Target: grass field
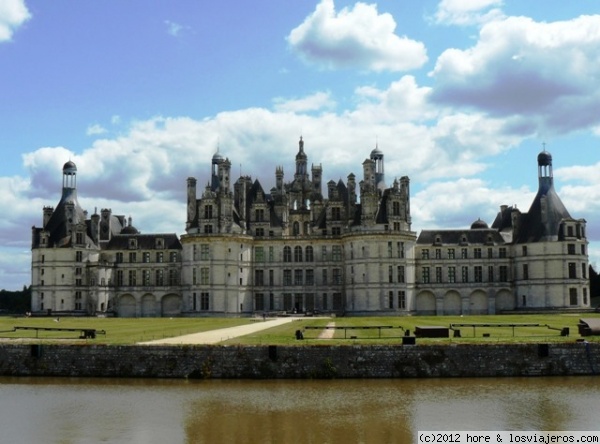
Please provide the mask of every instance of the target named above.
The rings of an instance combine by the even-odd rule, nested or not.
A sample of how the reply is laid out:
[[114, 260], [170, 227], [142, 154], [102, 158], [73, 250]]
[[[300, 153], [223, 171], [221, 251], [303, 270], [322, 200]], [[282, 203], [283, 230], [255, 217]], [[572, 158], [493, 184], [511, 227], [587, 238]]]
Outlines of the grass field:
[[[399, 344], [407, 329], [413, 336], [416, 326], [438, 326], [447, 327], [451, 324], [490, 324], [494, 323], [513, 324], [541, 324], [537, 327], [504, 327], [460, 327], [461, 337], [454, 337], [451, 330], [449, 338], [418, 338], [418, 344], [525, 342], [571, 342], [579, 338], [577, 325], [580, 318], [600, 317], [600, 314], [555, 314], [549, 315], [418, 316], [387, 317], [299, 318], [290, 323], [245, 336], [231, 339], [222, 343], [230, 345], [237, 344], [255, 345], [262, 344], [286, 345], [361, 344]], [[61, 318], [58, 323], [52, 318], [23, 318], [1, 317], [0, 322], [0, 337], [11, 342], [20, 338], [45, 341], [124, 345], [257, 322], [250, 318]], [[17, 326], [48, 328], [63, 328], [104, 330], [106, 335], [98, 335], [96, 339], [79, 339], [80, 331], [59, 332], [24, 330], [12, 331]], [[322, 327], [332, 322], [338, 327], [348, 327], [345, 331], [337, 328], [334, 332], [334, 339], [317, 339], [323, 329], [306, 329], [305, 327]], [[557, 329], [570, 328], [570, 336], [562, 337], [559, 330], [549, 329], [548, 325]], [[301, 342], [295, 339], [296, 330], [302, 330], [305, 339]], [[589, 341], [600, 341], [600, 337], [585, 337]], [[388, 326], [393, 328], [378, 329], [373, 326]], [[372, 327], [367, 329], [350, 327]]]

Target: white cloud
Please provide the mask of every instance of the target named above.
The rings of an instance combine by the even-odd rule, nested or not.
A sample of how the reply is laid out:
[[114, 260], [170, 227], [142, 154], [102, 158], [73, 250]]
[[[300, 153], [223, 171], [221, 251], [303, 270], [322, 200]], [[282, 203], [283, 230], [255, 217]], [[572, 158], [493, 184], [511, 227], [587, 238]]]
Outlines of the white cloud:
[[324, 109], [331, 109], [335, 107], [335, 102], [332, 98], [330, 92], [318, 92], [314, 94], [303, 98], [297, 99], [287, 100], [283, 98], [277, 98], [273, 100], [275, 106], [275, 110], [279, 112], [291, 112], [298, 113], [314, 111], [318, 111]]
[[165, 24], [167, 28], [167, 33], [172, 36], [174, 37], [178, 37], [185, 31], [189, 30], [190, 28], [189, 26], [183, 25], [169, 20], [165, 20]]
[[464, 109], [474, 109], [493, 116], [507, 118], [506, 131], [518, 135], [546, 134], [559, 134], [600, 125], [600, 92], [597, 87], [597, 80], [600, 76], [600, 60], [597, 56], [600, 50], [600, 16], [580, 16], [572, 20], [549, 23], [539, 23], [524, 17], [512, 17], [483, 25], [476, 45], [465, 50], [450, 48], [439, 57], [431, 74], [436, 82], [432, 99], [437, 103]]
[[86, 135], [90, 136], [102, 134], [108, 132], [105, 128], [98, 124], [94, 124], [89, 126], [86, 130]]
[[4, 0], [0, 2], [0, 42], [11, 40], [13, 33], [18, 28], [25, 22], [31, 18], [31, 15], [24, 2], [24, 0]]
[[291, 31], [287, 39], [290, 45], [305, 60], [329, 69], [349, 68], [378, 71], [403, 71], [421, 67], [427, 60], [425, 47], [422, 43], [395, 34], [396, 23], [393, 17], [387, 13], [379, 14], [375, 5], [357, 2], [352, 9], [344, 8], [336, 13], [334, 0], [321, 0], [312, 14], [306, 18], [304, 22]]
[[500, 0], [442, 0], [439, 4], [434, 19], [436, 23], [466, 26], [467, 25], [477, 25], [504, 17], [502, 11], [498, 7], [504, 3]]

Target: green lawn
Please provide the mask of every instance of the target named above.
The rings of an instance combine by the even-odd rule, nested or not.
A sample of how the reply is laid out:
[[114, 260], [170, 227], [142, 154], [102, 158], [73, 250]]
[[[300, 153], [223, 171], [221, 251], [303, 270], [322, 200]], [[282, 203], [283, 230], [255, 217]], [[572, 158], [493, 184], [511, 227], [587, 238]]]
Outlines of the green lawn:
[[[158, 339], [247, 324], [255, 321], [249, 318], [79, 318], [60, 318], [59, 323], [52, 318], [22, 318], [0, 317], [0, 338], [36, 338], [36, 332], [31, 330], [20, 330], [12, 332], [15, 326], [54, 328], [89, 328], [106, 331], [106, 335], [98, 335], [96, 339], [88, 339], [87, 342], [101, 344], [130, 344]], [[62, 332], [38, 331], [38, 338], [57, 340], [71, 340], [84, 341], [78, 339], [80, 332]]]
[[[450, 343], [544, 342], [571, 342], [580, 337], [577, 326], [580, 318], [600, 317], [600, 314], [557, 314], [555, 315], [492, 315], [470, 316], [417, 316], [395, 317], [349, 317], [325, 319], [304, 319], [254, 334], [229, 340], [224, 344], [266, 344], [287, 345], [340, 344], [399, 344], [407, 329], [413, 336], [416, 326], [438, 326], [447, 327], [451, 324], [486, 324], [499, 323], [506, 324], [540, 324], [540, 327], [514, 327], [514, 337], [512, 327], [457, 327], [461, 333], [461, 338], [454, 338], [452, 330], [449, 338], [419, 338], [418, 343], [425, 344]], [[378, 326], [390, 326], [394, 328], [378, 329], [374, 328], [366, 329], [337, 329], [333, 340], [317, 339], [323, 329], [305, 329], [306, 326], [324, 326], [331, 322], [335, 322], [336, 326], [353, 327]], [[559, 330], [549, 329], [546, 325], [559, 329], [566, 327], [570, 328], [570, 336], [562, 337]], [[295, 330], [302, 330], [305, 339], [301, 342], [295, 339]], [[600, 337], [585, 337], [589, 341], [600, 341]], [[485, 338], [483, 334], [490, 334]]]
[[[522, 315], [439, 316], [371, 317], [301, 318], [289, 323], [253, 334], [228, 340], [222, 344], [273, 345], [374, 344], [398, 344], [407, 329], [413, 336], [416, 326], [437, 326], [448, 327], [452, 323], [488, 323], [527, 323], [540, 324], [540, 327], [518, 327], [514, 329], [505, 327], [459, 327], [461, 336], [446, 338], [417, 339], [419, 344], [519, 342], [570, 342], [580, 338], [577, 325], [580, 318], [596, 317], [600, 314], [580, 314]], [[96, 339], [78, 339], [80, 332], [58, 332], [38, 331], [38, 338], [47, 341], [104, 344], [130, 344], [257, 322], [250, 318], [61, 318], [58, 323], [52, 318], [22, 318], [0, 317], [0, 338], [21, 338], [36, 339], [36, 332], [31, 330], [12, 331], [15, 326], [58, 328], [90, 328], [107, 331], [105, 335], [98, 335]], [[317, 339], [323, 329], [306, 329], [307, 326], [324, 326], [333, 321], [339, 327], [392, 326], [386, 329], [336, 329], [334, 339]], [[570, 328], [570, 336], [562, 337], [559, 330], [548, 329], [546, 325], [559, 329], [566, 327]], [[295, 333], [298, 329], [303, 332], [304, 340], [296, 340]], [[600, 337], [585, 337], [589, 341], [600, 341]], [[482, 337], [485, 332], [490, 337]]]

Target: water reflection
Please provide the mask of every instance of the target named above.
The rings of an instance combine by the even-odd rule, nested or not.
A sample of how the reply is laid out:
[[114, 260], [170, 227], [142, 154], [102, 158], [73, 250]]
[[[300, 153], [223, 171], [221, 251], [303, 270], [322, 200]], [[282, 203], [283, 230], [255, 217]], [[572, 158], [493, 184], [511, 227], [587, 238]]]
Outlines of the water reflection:
[[19, 443], [43, 442], [54, 443], [221, 443], [411, 443], [418, 430], [596, 430], [600, 415], [596, 406], [600, 398], [600, 385], [595, 377], [542, 378], [303, 381], [204, 381], [28, 378], [0, 378], [0, 427], [2, 442]]

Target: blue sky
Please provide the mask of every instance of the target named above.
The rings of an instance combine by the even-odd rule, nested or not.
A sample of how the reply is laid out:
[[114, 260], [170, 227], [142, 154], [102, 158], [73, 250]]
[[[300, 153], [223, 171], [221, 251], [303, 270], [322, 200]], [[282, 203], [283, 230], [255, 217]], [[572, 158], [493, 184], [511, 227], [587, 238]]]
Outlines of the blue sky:
[[310, 163], [322, 164], [324, 181], [344, 179], [351, 172], [362, 178], [362, 162], [376, 145], [385, 153], [386, 182], [405, 175], [410, 176], [413, 230], [467, 227], [479, 217], [491, 224], [500, 205], [508, 203], [526, 212], [537, 189], [536, 155], [545, 147], [553, 154], [555, 187], [573, 217], [587, 219], [592, 265], [600, 260], [600, 87], [600, 14], [600, 1], [529, 0], [383, 0], [365, 3], [346, 0], [303, 0], [141, 1], [0, 0], [0, 187], [4, 213], [0, 222], [0, 288], [17, 289], [30, 283], [30, 228], [42, 224], [42, 207], [59, 203], [62, 165], [69, 159], [77, 163], [80, 204], [91, 213], [103, 207], [131, 217], [141, 232], [185, 232], [185, 178], [196, 177], [201, 188], [208, 180], [210, 159], [217, 149], [232, 162], [233, 170], [259, 179], [267, 191], [274, 185], [274, 166], [283, 165], [286, 181], [292, 177], [299, 135], [303, 136]]

